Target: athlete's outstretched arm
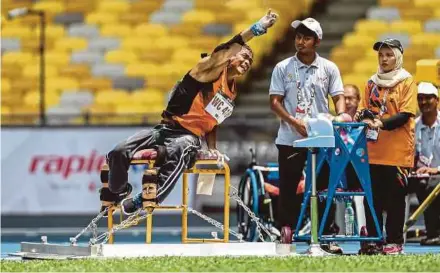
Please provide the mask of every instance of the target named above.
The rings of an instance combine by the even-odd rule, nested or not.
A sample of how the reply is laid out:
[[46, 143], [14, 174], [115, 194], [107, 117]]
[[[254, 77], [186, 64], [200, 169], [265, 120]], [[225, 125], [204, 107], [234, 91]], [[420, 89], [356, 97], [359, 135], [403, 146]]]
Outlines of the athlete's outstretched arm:
[[214, 77], [215, 78], [219, 76], [223, 69], [228, 63], [230, 58], [238, 53], [246, 42], [250, 41], [253, 37], [262, 35], [266, 33], [268, 28], [272, 27], [277, 22], [278, 15], [269, 10], [265, 16], [264, 16], [257, 22], [250, 27], [234, 37], [226, 43], [221, 44], [215, 48], [212, 54], [200, 60], [199, 62], [190, 72], [192, 77], [205, 79], [206, 73], [213, 74], [208, 76], [208, 78]]

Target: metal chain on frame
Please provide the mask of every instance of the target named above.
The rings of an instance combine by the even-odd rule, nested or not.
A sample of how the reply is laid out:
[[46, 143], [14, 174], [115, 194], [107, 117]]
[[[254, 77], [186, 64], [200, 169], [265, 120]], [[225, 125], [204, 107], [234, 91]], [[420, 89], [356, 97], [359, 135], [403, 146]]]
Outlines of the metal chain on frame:
[[274, 242], [276, 239], [267, 229], [260, 221], [260, 219], [251, 211], [249, 207], [247, 207], [238, 195], [238, 189], [231, 185], [230, 187], [233, 189], [232, 196], [230, 193], [230, 197], [234, 199], [247, 213], [251, 218], [251, 221], [255, 222], [257, 229], [258, 235], [260, 239], [260, 240], [264, 242], [265, 240], [261, 231], [262, 230], [267, 234], [270, 239], [271, 242]]
[[[105, 244], [109, 239], [112, 234], [119, 230], [127, 228], [136, 225], [141, 221], [152, 215], [147, 213], [140, 215], [143, 211], [142, 209], [137, 210], [137, 211], [119, 224], [115, 226], [109, 231], [103, 233], [98, 236], [97, 233], [97, 222], [107, 213], [109, 208], [107, 208], [98, 214], [83, 230], [70, 240], [72, 244], [76, 244], [78, 238], [84, 234], [87, 230], [91, 229], [93, 233], [93, 237], [90, 240], [90, 244]], [[238, 190], [232, 186], [233, 192], [229, 194], [230, 198], [234, 199], [247, 213], [256, 226], [259, 238], [263, 242], [265, 241], [262, 230], [266, 233], [271, 242], [275, 241], [274, 237], [260, 221], [260, 220], [243, 202], [238, 195]], [[194, 214], [224, 232], [224, 225], [221, 223], [210, 217], [191, 208], [188, 208], [188, 211]], [[229, 233], [237, 238], [241, 242], [243, 242], [243, 235], [232, 230], [229, 230]]]
[[109, 208], [110, 207], [107, 207], [102, 211], [94, 218], [91, 221], [85, 228], [74, 237], [72, 237], [71, 236], [70, 241], [72, 244], [76, 244], [78, 239], [86, 232], [90, 229], [92, 230], [93, 237], [91, 238], [96, 239], [97, 235], [97, 222], [108, 212]]

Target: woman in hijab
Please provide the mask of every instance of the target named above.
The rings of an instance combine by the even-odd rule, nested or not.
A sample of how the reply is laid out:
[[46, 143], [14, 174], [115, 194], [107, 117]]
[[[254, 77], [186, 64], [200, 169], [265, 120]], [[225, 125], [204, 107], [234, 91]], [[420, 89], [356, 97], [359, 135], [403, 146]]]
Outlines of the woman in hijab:
[[[386, 240], [382, 242], [366, 242], [361, 244], [360, 254], [399, 254], [403, 252], [403, 231], [405, 212], [406, 178], [409, 168], [413, 167], [414, 153], [414, 140], [415, 117], [417, 106], [417, 86], [411, 74], [403, 68], [403, 48], [399, 40], [387, 39], [374, 44], [373, 49], [378, 51], [379, 70], [367, 82], [364, 95], [359, 106], [359, 110], [354, 119], [367, 123], [368, 127], [367, 131], [368, 149], [374, 208], [379, 222], [379, 229], [383, 229], [382, 213], [387, 211], [386, 230]], [[366, 209], [367, 230], [363, 230], [364, 235], [377, 237], [377, 231], [370, 210]]]

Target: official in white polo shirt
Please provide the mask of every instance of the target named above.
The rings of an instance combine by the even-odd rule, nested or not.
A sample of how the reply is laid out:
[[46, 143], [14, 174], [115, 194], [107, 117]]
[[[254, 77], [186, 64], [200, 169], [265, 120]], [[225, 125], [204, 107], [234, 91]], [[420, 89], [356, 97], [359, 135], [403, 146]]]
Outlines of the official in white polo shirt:
[[[292, 230], [296, 225], [302, 199], [295, 194], [307, 157], [307, 149], [293, 147], [293, 142], [307, 135], [304, 120], [308, 117], [316, 117], [318, 113], [329, 113], [328, 94], [332, 97], [338, 115], [345, 112], [344, 90], [343, 85], [338, 67], [332, 62], [319, 56], [316, 52], [323, 35], [319, 22], [312, 18], [308, 18], [302, 21], [294, 21], [291, 25], [295, 30], [295, 42], [296, 54], [278, 63], [273, 71], [270, 88], [270, 103], [272, 111], [281, 119], [279, 131], [275, 142], [279, 151], [278, 159], [280, 175], [279, 224], [282, 228], [282, 243], [291, 243]], [[323, 187], [327, 187], [328, 181], [328, 175], [324, 183]], [[327, 223], [332, 222], [330, 216]]]
[[[438, 111], [439, 97], [437, 88], [432, 83], [421, 82], [418, 86], [418, 94], [417, 98], [421, 116], [416, 119], [416, 172], [420, 174], [440, 175], [440, 112]], [[424, 212], [424, 217], [427, 234], [427, 237], [421, 241], [421, 245], [440, 245], [440, 199], [438, 196]], [[432, 191], [435, 185], [427, 184], [425, 180], [420, 180], [425, 182], [420, 184], [416, 193], [420, 203], [423, 202]]]

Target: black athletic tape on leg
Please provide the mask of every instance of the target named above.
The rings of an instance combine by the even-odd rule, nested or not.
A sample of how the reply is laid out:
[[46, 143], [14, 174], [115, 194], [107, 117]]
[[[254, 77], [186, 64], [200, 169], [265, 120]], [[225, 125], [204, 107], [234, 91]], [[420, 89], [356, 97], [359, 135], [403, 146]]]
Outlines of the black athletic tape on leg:
[[157, 154], [155, 162], [155, 166], [160, 166], [164, 164], [165, 162], [167, 151], [165, 146], [159, 145], [156, 148]]

